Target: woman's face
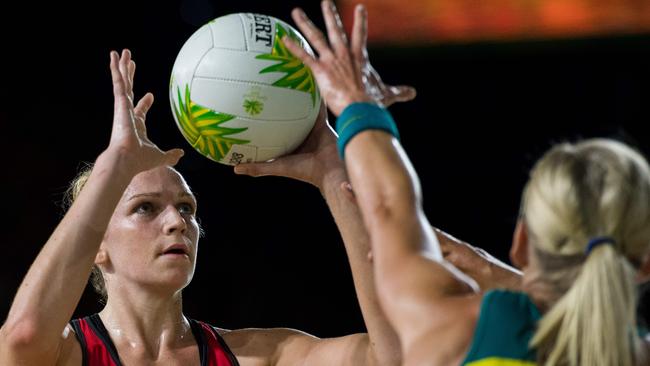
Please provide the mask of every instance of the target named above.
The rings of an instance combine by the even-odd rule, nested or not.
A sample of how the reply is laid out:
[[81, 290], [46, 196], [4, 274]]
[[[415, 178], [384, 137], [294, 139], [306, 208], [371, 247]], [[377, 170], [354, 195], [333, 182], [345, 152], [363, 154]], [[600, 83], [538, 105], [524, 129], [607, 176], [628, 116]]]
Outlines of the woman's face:
[[109, 290], [117, 284], [126, 283], [134, 283], [152, 290], [169, 292], [173, 293], [185, 287], [191, 281], [195, 268], [199, 230], [196, 218], [196, 199], [181, 175], [170, 167], [160, 167], [155, 169], [143, 172], [135, 176], [125, 191], [110, 221], [101, 247], [107, 255], [104, 263], [100, 263]]

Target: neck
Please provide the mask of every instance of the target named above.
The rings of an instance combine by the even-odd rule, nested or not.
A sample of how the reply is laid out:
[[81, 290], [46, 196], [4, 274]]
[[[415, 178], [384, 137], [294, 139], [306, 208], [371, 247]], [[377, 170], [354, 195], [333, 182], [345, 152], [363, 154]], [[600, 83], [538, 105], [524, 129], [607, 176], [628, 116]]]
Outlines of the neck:
[[152, 358], [157, 359], [162, 350], [181, 347], [190, 342], [194, 342], [189, 322], [182, 314], [182, 298], [180, 290], [170, 296], [150, 293], [140, 288], [135, 291], [130, 291], [123, 287], [119, 289], [110, 289], [107, 304], [99, 314], [111, 338], [118, 348], [125, 348]]
[[521, 285], [524, 292], [528, 294], [532, 301], [537, 307], [541, 313], [545, 313], [549, 309], [561, 298], [562, 294], [557, 291], [554, 286], [543, 280], [537, 271], [524, 271], [523, 280]]

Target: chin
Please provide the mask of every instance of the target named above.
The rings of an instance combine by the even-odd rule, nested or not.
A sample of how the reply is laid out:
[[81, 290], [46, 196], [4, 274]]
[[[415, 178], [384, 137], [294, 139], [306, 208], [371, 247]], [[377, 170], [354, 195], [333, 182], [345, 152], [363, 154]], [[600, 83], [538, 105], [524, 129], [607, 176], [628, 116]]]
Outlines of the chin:
[[193, 277], [193, 270], [190, 274], [188, 271], [172, 271], [175, 273], [167, 273], [161, 278], [157, 282], [159, 286], [169, 290], [170, 292], [174, 293], [183, 289], [188, 286], [191, 281]]

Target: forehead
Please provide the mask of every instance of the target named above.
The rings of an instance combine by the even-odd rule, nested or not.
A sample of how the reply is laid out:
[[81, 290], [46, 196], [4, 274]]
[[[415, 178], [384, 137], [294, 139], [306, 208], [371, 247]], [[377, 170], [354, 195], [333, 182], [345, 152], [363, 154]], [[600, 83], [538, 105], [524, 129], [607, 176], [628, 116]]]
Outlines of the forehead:
[[172, 168], [167, 166], [163, 166], [139, 173], [132, 180], [126, 190], [124, 196], [127, 197], [137, 194], [146, 193], [157, 193], [170, 192], [176, 194], [187, 192], [191, 194], [191, 190], [185, 180], [179, 172]]

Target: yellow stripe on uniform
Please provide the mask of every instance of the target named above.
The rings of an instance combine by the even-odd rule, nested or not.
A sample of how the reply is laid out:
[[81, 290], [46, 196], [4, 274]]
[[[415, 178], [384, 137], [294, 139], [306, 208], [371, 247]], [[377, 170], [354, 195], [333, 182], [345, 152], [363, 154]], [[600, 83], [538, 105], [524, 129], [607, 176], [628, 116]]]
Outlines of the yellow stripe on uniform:
[[536, 363], [528, 361], [526, 361], [496, 357], [490, 357], [480, 360], [471, 362], [466, 364], [466, 366], [536, 366]]

